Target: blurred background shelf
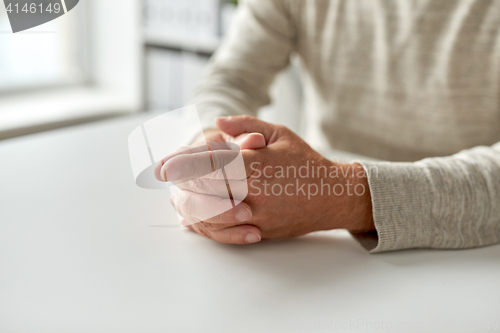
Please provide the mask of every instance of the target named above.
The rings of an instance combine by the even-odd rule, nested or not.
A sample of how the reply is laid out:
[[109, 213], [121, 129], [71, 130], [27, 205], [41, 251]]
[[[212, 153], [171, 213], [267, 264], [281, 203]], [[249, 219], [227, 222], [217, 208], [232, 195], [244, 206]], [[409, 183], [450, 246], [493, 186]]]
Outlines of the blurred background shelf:
[[179, 109], [189, 103], [191, 93], [200, 79], [208, 60], [220, 45], [224, 36], [228, 31], [236, 9], [237, 2], [225, 0], [189, 0], [185, 1], [171, 0], [144, 0], [142, 26], [144, 69], [144, 99], [145, 109], [155, 111]]
[[209, 55], [213, 53], [218, 48], [222, 41], [222, 38], [213, 37], [213, 38], [202, 37], [184, 36], [186, 37], [159, 31], [149, 31], [145, 30], [143, 36], [145, 45], [153, 47], [177, 49], [179, 50], [202, 53]]

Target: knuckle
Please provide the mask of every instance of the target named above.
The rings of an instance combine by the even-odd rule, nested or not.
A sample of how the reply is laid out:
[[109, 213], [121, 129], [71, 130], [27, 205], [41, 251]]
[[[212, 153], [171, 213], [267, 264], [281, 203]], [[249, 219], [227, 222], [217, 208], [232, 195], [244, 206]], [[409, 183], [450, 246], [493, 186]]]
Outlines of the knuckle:
[[268, 169], [265, 168], [271, 167], [273, 169], [270, 171], [274, 170], [274, 165], [272, 161], [267, 157], [264, 157], [260, 159], [259, 163], [258, 168], [262, 175], [264, 174], [264, 171], [266, 171], [267, 176], [269, 173], [273, 174], [271, 171], [270, 173]]
[[244, 151], [242, 151], [243, 160], [246, 174], [246, 178], [250, 178], [255, 173], [258, 171], [262, 171], [263, 167], [264, 167], [262, 161], [261, 157], [256, 152], [248, 150]]
[[223, 223], [223, 220], [222, 215], [224, 214], [220, 214], [215, 216], [211, 219], [213, 222], [212, 226], [213, 225], [220, 225], [218, 224]]
[[200, 223], [206, 231], [207, 230], [218, 230], [221, 228], [218, 225], [210, 222], [202, 221], [204, 222], [200, 222]]
[[241, 236], [235, 234], [231, 234], [229, 238], [229, 242], [233, 244], [237, 244], [242, 243]]
[[225, 179], [224, 174], [222, 171], [222, 169], [215, 166], [215, 172], [212, 172], [210, 175], [210, 179], [215, 180], [223, 180]]
[[210, 235], [210, 233], [205, 228], [201, 222], [199, 223], [197, 223], [195, 228], [194, 228], [197, 233], [207, 238], [211, 238]]
[[293, 133], [289, 128], [284, 125], [277, 125], [276, 127], [276, 131], [281, 134], [283, 135], [284, 134]]
[[182, 213], [190, 215], [189, 214], [191, 209], [195, 203], [194, 202], [194, 196], [191, 195], [186, 192], [186, 193], [179, 198], [178, 199], [175, 206], [178, 207], [178, 211], [179, 209], [182, 215]]
[[216, 171], [220, 170], [220, 168], [224, 167], [224, 159], [221, 153], [217, 152], [213, 153], [212, 154], [212, 159], [214, 167], [216, 170]]
[[196, 178], [189, 181], [189, 186], [191, 190], [191, 191], [199, 193], [201, 193], [204, 187], [203, 180], [199, 178]]
[[277, 130], [282, 131], [287, 130], [287, 127], [283, 125], [279, 124], [275, 125]]
[[252, 198], [252, 203], [256, 206], [264, 205], [268, 199], [263, 193], [262, 188], [261, 190], [261, 194], [259, 195], [252, 195], [251, 200]]
[[254, 117], [247, 115], [242, 115], [241, 118], [243, 121], [247, 121], [254, 118]]
[[221, 224], [235, 223], [234, 214], [234, 209], [235, 208], [231, 209], [230, 210], [218, 215], [216, 218], [218, 223]]

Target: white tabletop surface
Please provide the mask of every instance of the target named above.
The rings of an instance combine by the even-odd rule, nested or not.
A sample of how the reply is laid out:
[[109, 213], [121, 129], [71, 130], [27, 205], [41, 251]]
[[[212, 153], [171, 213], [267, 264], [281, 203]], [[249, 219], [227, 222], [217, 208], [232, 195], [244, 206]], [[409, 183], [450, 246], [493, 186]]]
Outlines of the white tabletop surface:
[[321, 232], [286, 241], [264, 242], [249, 246], [231, 246], [219, 244], [179, 228], [149, 227], [175, 221], [176, 217], [168, 201], [168, 191], [141, 189], [134, 184], [128, 156], [127, 139], [129, 132], [149, 117], [139, 116], [77, 127], [0, 142], [0, 332], [147, 332], [364, 332], [455, 332], [500, 331], [500, 305], [500, 246], [457, 251], [412, 250], [370, 255], [344, 231]]

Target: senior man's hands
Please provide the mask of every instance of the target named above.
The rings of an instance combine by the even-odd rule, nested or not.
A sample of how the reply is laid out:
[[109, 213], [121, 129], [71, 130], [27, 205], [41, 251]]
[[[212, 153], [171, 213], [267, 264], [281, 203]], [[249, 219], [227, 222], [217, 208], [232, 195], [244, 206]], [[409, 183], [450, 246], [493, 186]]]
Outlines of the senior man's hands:
[[366, 231], [374, 229], [370, 194], [366, 176], [362, 166], [355, 164], [342, 164], [330, 161], [319, 154], [290, 130], [282, 126], [270, 124], [249, 116], [235, 116], [216, 119], [218, 129], [210, 130], [205, 133], [206, 142], [233, 142], [239, 144], [245, 164], [246, 178], [232, 181], [238, 186], [248, 186], [248, 194], [241, 203], [234, 195], [235, 207], [216, 216], [207, 215], [207, 211], [216, 210], [218, 206], [227, 205], [230, 198], [216, 191], [211, 179], [200, 178], [193, 182], [182, 182], [183, 179], [192, 179], [196, 172], [198, 162], [209, 154], [215, 163], [225, 151], [198, 152], [188, 151], [184, 154], [169, 156], [158, 165], [155, 171], [158, 180], [177, 181], [182, 191], [173, 195], [171, 200], [179, 214], [184, 217], [184, 224], [197, 233], [223, 243], [241, 244], [254, 243], [266, 239], [294, 237], [314, 231], [344, 228], [353, 231]]

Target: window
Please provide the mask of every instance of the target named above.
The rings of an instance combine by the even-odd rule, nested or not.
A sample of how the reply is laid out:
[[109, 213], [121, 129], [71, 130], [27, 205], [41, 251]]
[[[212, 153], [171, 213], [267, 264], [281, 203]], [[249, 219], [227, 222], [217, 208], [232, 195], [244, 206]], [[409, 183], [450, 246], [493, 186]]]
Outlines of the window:
[[87, 79], [85, 68], [86, 61], [85, 42], [84, 34], [81, 28], [83, 19], [82, 10], [73, 10], [57, 19], [26, 31], [13, 34], [10, 25], [5, 7], [2, 2], [0, 6], [0, 92], [22, 90], [81, 83]]

